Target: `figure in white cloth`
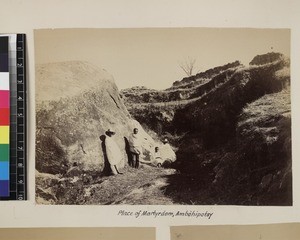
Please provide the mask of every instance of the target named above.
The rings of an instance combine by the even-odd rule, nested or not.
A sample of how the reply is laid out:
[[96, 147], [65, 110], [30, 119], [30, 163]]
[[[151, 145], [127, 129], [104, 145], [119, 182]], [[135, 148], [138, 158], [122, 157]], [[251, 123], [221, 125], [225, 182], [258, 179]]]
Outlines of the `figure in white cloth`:
[[115, 135], [115, 131], [111, 129], [109, 129], [104, 133], [106, 134], [105, 143], [107, 158], [110, 165], [111, 171], [113, 175], [122, 174], [118, 169], [118, 165], [121, 163], [122, 157], [122, 153], [116, 142], [114, 141], [113, 136]]
[[174, 151], [170, 145], [168, 139], [164, 139], [163, 142], [163, 144], [160, 149], [160, 154], [163, 161], [163, 165], [168, 165], [176, 161], [176, 155]]
[[152, 161], [155, 166], [160, 167], [161, 167], [164, 161], [161, 156], [160, 150], [159, 147], [155, 147], [155, 150], [153, 155], [153, 159]]

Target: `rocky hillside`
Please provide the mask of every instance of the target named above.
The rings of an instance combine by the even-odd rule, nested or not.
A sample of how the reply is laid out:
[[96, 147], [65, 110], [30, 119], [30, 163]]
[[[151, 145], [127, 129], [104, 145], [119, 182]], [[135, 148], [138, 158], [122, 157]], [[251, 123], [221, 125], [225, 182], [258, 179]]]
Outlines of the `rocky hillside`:
[[130, 89], [121, 90], [121, 95], [127, 108], [131, 115], [141, 123], [145, 127], [157, 133], [162, 137], [169, 137], [173, 138], [172, 136], [176, 135], [176, 129], [174, 132], [171, 127], [175, 113], [179, 109], [185, 108], [186, 105], [198, 100], [219, 86], [228, 81], [237, 70], [243, 67], [238, 60], [235, 62], [204, 71], [188, 78], [185, 78], [180, 81], [175, 82], [172, 87], [165, 90], [158, 90], [148, 89], [144, 87], [134, 87]]
[[241, 67], [242, 66], [240, 62], [238, 61], [234, 61], [236, 62], [229, 63], [222, 66], [214, 67], [216, 68], [209, 69], [203, 72], [198, 73], [195, 75], [188, 77], [184, 78], [180, 81], [175, 81], [170, 89], [183, 88], [190, 88], [199, 85], [201, 85], [206, 82], [210, 80], [214, 77], [227, 70], [233, 68]]
[[133, 105], [129, 103], [129, 111], [143, 124], [147, 125], [149, 129], [163, 128], [161, 133], [173, 137], [173, 143], [178, 147], [177, 156], [178, 160], [173, 166], [182, 173], [170, 178], [170, 185], [165, 192], [176, 201], [183, 204], [231, 204], [254, 205], [292, 205], [291, 131], [290, 102], [290, 93], [289, 89], [290, 79], [289, 68], [291, 63], [282, 54], [268, 53], [254, 58], [251, 62], [250, 67], [241, 67], [233, 68], [223, 71], [209, 79], [204, 85], [210, 86], [205, 93], [200, 91], [187, 101], [179, 101], [173, 105], [168, 102], [144, 104], [134, 110]]
[[[111, 76], [103, 70], [84, 62], [74, 62], [56, 63], [38, 66], [36, 73], [37, 105], [36, 164], [36, 184], [37, 202], [49, 204], [186, 204], [213, 205], [217, 204], [244, 205], [292, 205], [291, 116], [290, 87], [290, 61], [281, 54], [270, 53], [254, 57], [248, 68], [236, 62], [212, 69], [163, 91], [150, 90], [143, 87], [128, 89], [120, 94]], [[177, 160], [168, 169], [158, 168], [144, 164], [138, 170], [126, 166], [127, 157], [125, 150], [127, 137], [136, 125], [145, 137], [145, 150], [149, 149], [156, 144], [148, 133], [158, 140], [165, 136], [176, 149]], [[102, 146], [103, 134], [108, 127], [118, 131], [115, 137], [123, 152], [124, 175], [103, 176], [104, 159]], [[200, 75], [203, 80], [196, 80]]]
[[[228, 138], [231, 138], [231, 134], [235, 134], [235, 126], [237, 116], [245, 105], [267, 94], [281, 91], [289, 81], [287, 77], [277, 77], [277, 72], [285, 68], [289, 64], [288, 60], [282, 59], [269, 64], [240, 69], [233, 74], [229, 79], [220, 86], [215, 88], [209, 93], [204, 96], [200, 99], [187, 105], [184, 109], [177, 111], [173, 121], [177, 130], [181, 129], [181, 131], [201, 131], [201, 135], [206, 146], [216, 147], [218, 143], [223, 143], [228, 141]], [[189, 125], [186, 124], [188, 121]]]
[[273, 62], [277, 61], [285, 56], [282, 55], [284, 54], [272, 52], [271, 53], [259, 55], [255, 56], [251, 62], [250, 61], [249, 65], [260, 65], [269, 64]]
[[127, 107], [135, 107], [137, 104], [150, 103], [173, 102], [193, 99], [202, 95], [210, 91], [214, 87], [219, 84], [225, 81], [234, 71], [242, 66], [239, 61], [231, 63], [221, 66], [202, 72], [190, 77], [184, 78], [180, 81], [176, 81], [171, 88], [166, 89], [161, 91], [152, 89], [148, 89], [145, 87], [134, 87], [129, 89], [125, 89], [121, 91], [122, 96], [125, 103]]

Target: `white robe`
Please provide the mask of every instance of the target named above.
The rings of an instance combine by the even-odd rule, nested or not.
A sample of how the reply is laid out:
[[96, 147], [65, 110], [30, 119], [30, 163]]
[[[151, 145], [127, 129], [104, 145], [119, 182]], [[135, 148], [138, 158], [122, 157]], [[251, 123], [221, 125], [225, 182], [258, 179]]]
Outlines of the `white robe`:
[[166, 143], [167, 144], [163, 144], [160, 148], [160, 153], [163, 160], [164, 161], [169, 160], [173, 162], [176, 160], [176, 155], [172, 148], [171, 148], [170, 144]]
[[111, 165], [117, 165], [121, 162], [122, 158], [122, 151], [121, 153], [120, 149], [116, 143], [112, 138], [113, 137], [106, 136], [105, 142], [107, 157], [110, 164]]
[[164, 161], [161, 156], [160, 152], [154, 152], [153, 158], [153, 162], [155, 165], [162, 164]]
[[131, 135], [128, 140], [129, 140], [130, 150], [130, 151], [135, 153], [142, 154], [143, 152], [142, 153], [142, 148], [143, 142], [141, 137], [140, 134], [131, 134]]

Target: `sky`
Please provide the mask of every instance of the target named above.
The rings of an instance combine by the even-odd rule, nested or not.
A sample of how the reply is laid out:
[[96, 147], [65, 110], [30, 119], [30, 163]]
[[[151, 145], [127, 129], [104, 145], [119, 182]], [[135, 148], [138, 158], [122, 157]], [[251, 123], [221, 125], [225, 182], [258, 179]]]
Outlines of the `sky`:
[[193, 28], [143, 28], [139, 29], [49, 29], [35, 30], [35, 64], [76, 60], [88, 61], [108, 71], [114, 78], [119, 90], [135, 86], [144, 86], [155, 89], [164, 89], [170, 87], [174, 81], [180, 80], [187, 76], [179, 66], [189, 59], [196, 59], [194, 73], [204, 71], [210, 68], [226, 64], [238, 60], [247, 66], [254, 56], [271, 52], [281, 52], [290, 58], [290, 31], [286, 29], [265, 29]]

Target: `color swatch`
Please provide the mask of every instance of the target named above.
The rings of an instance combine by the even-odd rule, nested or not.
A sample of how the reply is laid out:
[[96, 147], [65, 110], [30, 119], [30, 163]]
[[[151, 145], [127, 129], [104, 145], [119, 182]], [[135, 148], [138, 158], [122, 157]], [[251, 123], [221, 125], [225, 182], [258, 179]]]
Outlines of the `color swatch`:
[[9, 66], [9, 37], [2, 37], [1, 35], [0, 40], [0, 197], [8, 197], [10, 193], [10, 184], [9, 180], [10, 172], [10, 111], [10, 97]]
[[0, 119], [0, 201], [15, 200], [26, 200], [27, 197], [26, 192], [27, 185], [26, 170], [27, 149], [26, 144], [26, 38], [25, 34], [0, 34]]

